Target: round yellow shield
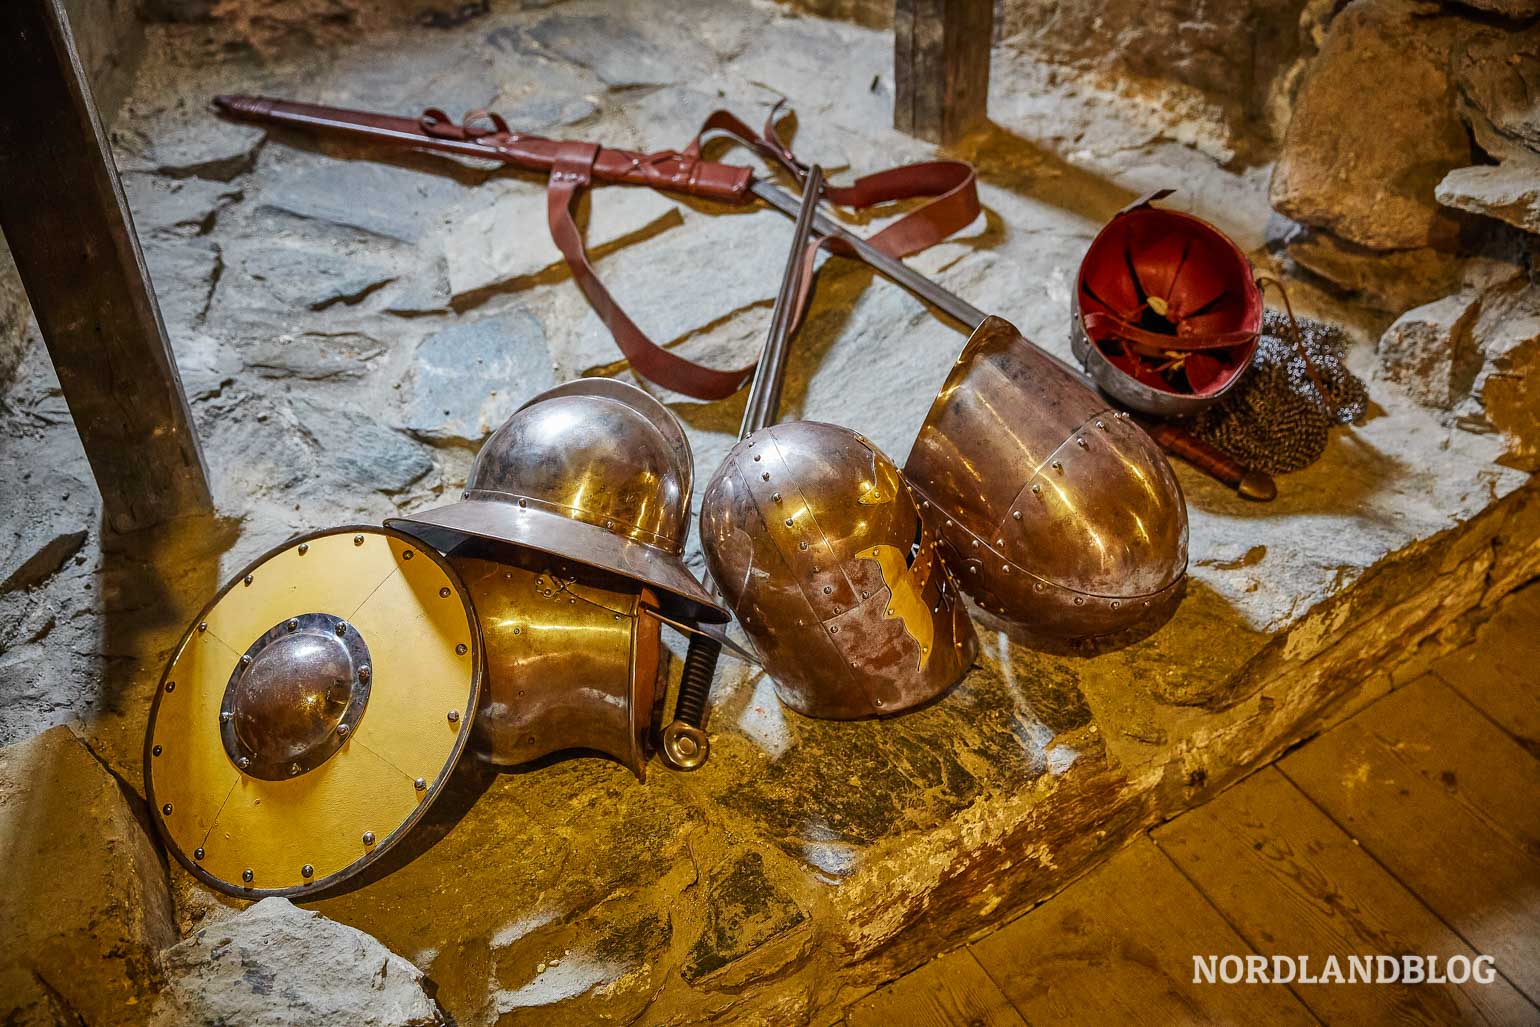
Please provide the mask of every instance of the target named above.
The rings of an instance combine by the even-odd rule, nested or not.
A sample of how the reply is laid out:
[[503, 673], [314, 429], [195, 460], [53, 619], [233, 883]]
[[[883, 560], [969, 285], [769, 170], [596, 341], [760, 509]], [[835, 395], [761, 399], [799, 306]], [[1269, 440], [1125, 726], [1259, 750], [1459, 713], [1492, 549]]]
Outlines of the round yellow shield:
[[480, 696], [484, 657], [476, 617], [463, 584], [445, 559], [402, 533], [376, 527], [341, 527], [293, 539], [255, 561], [227, 583], [184, 634], [157, 689], [146, 736], [145, 781], [154, 821], [169, 849], [196, 877], [225, 892], [246, 898], [317, 891], [347, 878], [383, 854], [415, 824], [434, 800], [465, 747]]

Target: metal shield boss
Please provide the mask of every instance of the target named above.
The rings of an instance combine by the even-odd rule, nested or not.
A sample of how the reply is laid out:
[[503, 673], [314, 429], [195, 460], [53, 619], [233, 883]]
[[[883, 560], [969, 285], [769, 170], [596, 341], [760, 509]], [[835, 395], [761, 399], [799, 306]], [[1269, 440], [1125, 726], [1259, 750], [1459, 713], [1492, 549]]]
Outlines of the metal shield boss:
[[238, 896], [290, 895], [337, 884], [375, 860], [408, 832], [435, 799], [466, 744], [471, 715], [480, 699], [483, 666], [480, 637], [465, 589], [447, 562], [406, 535], [373, 527], [345, 527], [293, 539], [248, 566], [225, 585], [184, 634], [158, 686], [147, 731], [144, 777], [155, 824], [170, 850], [199, 879]]
[[465, 578], [487, 647], [488, 683], [476, 724], [474, 749], [494, 765], [514, 765], [560, 750], [589, 749], [610, 755], [643, 777], [666, 680], [667, 650], [661, 645], [660, 618], [687, 623], [728, 619], [684, 565], [693, 470], [689, 444], [673, 412], [638, 388], [608, 379], [580, 379], [547, 391], [521, 407], [483, 444], [460, 502], [386, 522], [442, 551]]
[[1045, 637], [1090, 637], [1115, 632], [1157, 615], [1179, 596], [1187, 565], [1187, 515], [1180, 486], [1159, 447], [1138, 425], [1029, 343], [1005, 320], [989, 316], [973, 333], [933, 404], [906, 462], [905, 474], [961, 588], [985, 610]]
[[711, 574], [758, 651], [783, 703], [808, 716], [843, 719], [895, 713], [933, 698], [960, 678], [976, 658], [977, 639], [959, 594], [896, 466], [869, 442], [845, 428], [816, 422], [788, 422], [763, 429], [738, 442], [704, 491], [701, 517], [702, 545]]

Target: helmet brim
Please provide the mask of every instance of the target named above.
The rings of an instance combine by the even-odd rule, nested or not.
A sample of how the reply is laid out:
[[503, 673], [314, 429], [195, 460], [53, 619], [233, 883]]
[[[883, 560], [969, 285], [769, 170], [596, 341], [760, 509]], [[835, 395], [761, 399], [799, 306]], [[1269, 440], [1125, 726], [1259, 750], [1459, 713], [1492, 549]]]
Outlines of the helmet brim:
[[666, 552], [611, 531], [546, 510], [490, 500], [467, 499], [405, 518], [388, 518], [385, 525], [411, 535], [445, 554], [466, 538], [473, 537], [511, 544], [554, 555], [642, 582], [657, 590], [664, 615], [691, 622], [724, 623], [731, 619], [727, 611], [718, 605], [684, 565], [682, 556]]

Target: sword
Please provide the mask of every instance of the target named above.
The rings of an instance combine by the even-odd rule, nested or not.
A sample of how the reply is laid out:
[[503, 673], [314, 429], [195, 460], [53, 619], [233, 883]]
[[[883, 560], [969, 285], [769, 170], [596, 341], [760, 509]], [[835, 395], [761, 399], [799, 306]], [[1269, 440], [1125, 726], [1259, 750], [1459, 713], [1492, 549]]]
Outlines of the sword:
[[[458, 125], [440, 109], [430, 108], [417, 118], [367, 112], [255, 96], [221, 95], [213, 99], [214, 110], [231, 119], [288, 126], [402, 147], [487, 159], [552, 174], [553, 178], [574, 173], [557, 165], [578, 159], [595, 180], [640, 185], [731, 203], [750, 203], [756, 198], [794, 219], [801, 208], [800, 200], [745, 167], [704, 160], [692, 151], [662, 151], [651, 154], [608, 148], [596, 144], [554, 140], [513, 131], [498, 114], [474, 110]], [[837, 239], [845, 249], [902, 287], [972, 330], [985, 318], [983, 312], [820, 213], [813, 218], [813, 231]], [[1267, 501], [1277, 496], [1275, 482], [1263, 472], [1248, 469], [1178, 425], [1135, 415], [1140, 424], [1162, 448], [1252, 500]], [[1088, 375], [1052, 354], [1048, 355], [1090, 387], [1096, 388]]]
[[[739, 435], [739, 441], [777, 420], [789, 348], [807, 286], [807, 248], [817, 217], [817, 205], [823, 184], [823, 170], [814, 164], [806, 174], [782, 281], [773, 308], [770, 328], [750, 390]], [[672, 721], [662, 732], [662, 753], [671, 766], [680, 770], [694, 770], [709, 757], [709, 738], [704, 731], [709, 695], [722, 645], [708, 634], [691, 634]], [[720, 600], [721, 590], [708, 573], [704, 583], [714, 600]]]

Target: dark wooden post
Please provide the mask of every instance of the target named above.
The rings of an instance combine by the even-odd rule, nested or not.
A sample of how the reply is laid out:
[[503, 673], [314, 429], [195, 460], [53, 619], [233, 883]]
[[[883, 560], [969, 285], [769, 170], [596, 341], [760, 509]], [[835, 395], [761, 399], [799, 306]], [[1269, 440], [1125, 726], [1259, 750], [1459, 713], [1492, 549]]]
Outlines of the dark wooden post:
[[116, 532], [134, 531], [179, 516], [213, 511], [205, 469], [181, 383], [111, 156], [60, 0], [0, 0], [0, 171], [0, 221], [101, 492], [107, 524]]
[[895, 128], [931, 142], [951, 144], [985, 123], [993, 23], [993, 0], [895, 0]]

